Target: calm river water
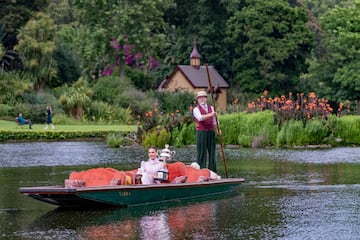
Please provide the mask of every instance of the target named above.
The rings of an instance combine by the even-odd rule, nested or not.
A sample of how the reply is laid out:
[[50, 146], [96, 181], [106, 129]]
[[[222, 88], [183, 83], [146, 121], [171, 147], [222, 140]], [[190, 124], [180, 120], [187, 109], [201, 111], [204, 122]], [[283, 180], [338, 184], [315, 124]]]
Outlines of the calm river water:
[[[94, 210], [60, 210], [51, 205], [34, 200], [18, 193], [18, 188], [24, 186], [32, 186], [61, 184], [71, 171], [77, 171], [100, 166], [114, 167], [121, 169], [136, 168], [141, 160], [147, 155], [144, 149], [134, 147], [112, 149], [102, 142], [39, 142], [37, 143], [18, 143], [0, 144], [0, 239], [153, 239], [279, 239], [360, 239], [360, 147], [352, 147], [310, 150], [250, 149], [224, 149], [229, 177], [244, 177], [247, 181], [234, 194], [151, 206], [120, 209]], [[195, 147], [176, 149], [178, 159], [189, 163], [194, 161]], [[218, 165], [220, 175], [224, 175], [224, 169], [219, 150]]]

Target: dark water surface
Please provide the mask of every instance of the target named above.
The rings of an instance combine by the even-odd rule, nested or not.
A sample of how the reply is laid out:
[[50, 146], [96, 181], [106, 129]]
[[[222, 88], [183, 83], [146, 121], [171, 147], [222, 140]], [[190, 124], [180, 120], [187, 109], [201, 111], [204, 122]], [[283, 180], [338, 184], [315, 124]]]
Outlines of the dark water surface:
[[[248, 181], [234, 194], [159, 205], [121, 209], [94, 210], [88, 211], [80, 210], [62, 211], [51, 205], [36, 201], [18, 193], [18, 188], [24, 186], [50, 185], [61, 184], [70, 172], [101, 166], [120, 168], [136, 168], [141, 160], [147, 155], [144, 149], [134, 147], [114, 149], [101, 142], [41, 142], [37, 143], [22, 143], [0, 144], [0, 239], [181, 239], [360, 239], [360, 147], [307, 150], [249, 149], [224, 149], [229, 177], [243, 177]], [[194, 161], [195, 147], [176, 149], [178, 159], [189, 163]], [[218, 165], [220, 174], [225, 175], [220, 153]]]

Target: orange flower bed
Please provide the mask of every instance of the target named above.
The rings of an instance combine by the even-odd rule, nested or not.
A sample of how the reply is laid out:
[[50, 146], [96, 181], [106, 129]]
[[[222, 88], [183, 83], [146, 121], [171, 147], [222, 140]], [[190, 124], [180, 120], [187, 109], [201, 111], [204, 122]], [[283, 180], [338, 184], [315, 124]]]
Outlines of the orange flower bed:
[[[271, 97], [267, 97], [268, 91], [264, 91], [262, 96], [255, 101], [248, 104], [248, 112], [254, 112], [266, 110], [271, 110], [275, 112], [278, 120], [288, 120], [292, 119], [299, 120], [318, 118], [325, 119], [334, 111], [327, 100], [323, 98], [318, 98], [314, 92], [310, 92], [306, 97], [304, 93], [298, 93], [295, 98], [291, 92], [290, 92], [288, 97], [284, 96], [272, 98]], [[342, 106], [340, 103], [340, 109]]]

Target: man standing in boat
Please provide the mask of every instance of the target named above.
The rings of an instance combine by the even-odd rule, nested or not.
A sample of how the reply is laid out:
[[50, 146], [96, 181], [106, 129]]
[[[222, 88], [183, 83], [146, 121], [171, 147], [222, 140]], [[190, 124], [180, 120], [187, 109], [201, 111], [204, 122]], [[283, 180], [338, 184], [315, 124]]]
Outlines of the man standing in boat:
[[[214, 126], [216, 126], [216, 113], [214, 110], [213, 106], [207, 104], [207, 93], [204, 91], [199, 91], [196, 96], [198, 103], [198, 105], [194, 108], [193, 113], [195, 119], [196, 127], [196, 141], [197, 157], [197, 161], [201, 168], [208, 168], [214, 172], [217, 172], [215, 155], [216, 145], [216, 141], [214, 129]], [[208, 167], [207, 164], [207, 153], [208, 155]]]

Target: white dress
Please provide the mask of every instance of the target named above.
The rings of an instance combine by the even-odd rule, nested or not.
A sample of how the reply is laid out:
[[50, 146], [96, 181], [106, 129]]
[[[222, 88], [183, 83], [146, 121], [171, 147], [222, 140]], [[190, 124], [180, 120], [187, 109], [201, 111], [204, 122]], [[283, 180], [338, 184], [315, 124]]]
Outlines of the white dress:
[[149, 159], [146, 161], [142, 161], [141, 164], [140, 168], [138, 168], [138, 170], [137, 174], [141, 174], [142, 176], [141, 181], [142, 179], [142, 184], [150, 184], [154, 183], [154, 176], [157, 172], [158, 171], [163, 169], [164, 168], [164, 164], [157, 158], [153, 159]]

